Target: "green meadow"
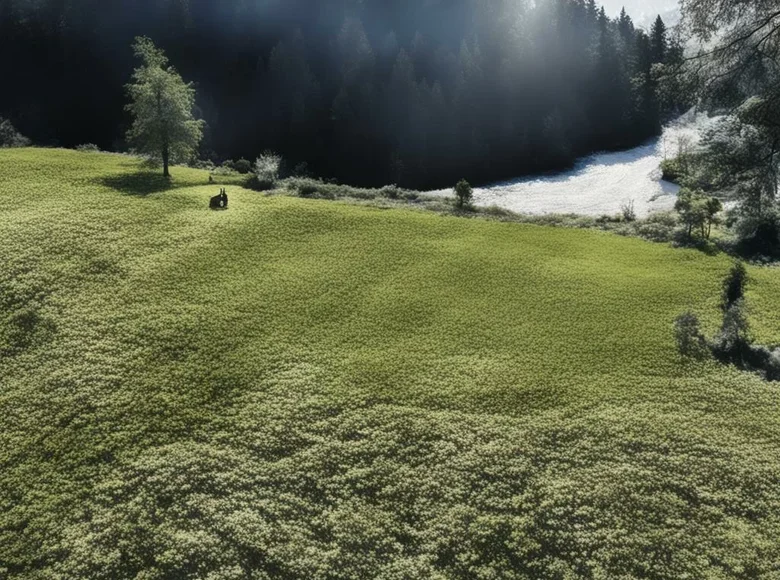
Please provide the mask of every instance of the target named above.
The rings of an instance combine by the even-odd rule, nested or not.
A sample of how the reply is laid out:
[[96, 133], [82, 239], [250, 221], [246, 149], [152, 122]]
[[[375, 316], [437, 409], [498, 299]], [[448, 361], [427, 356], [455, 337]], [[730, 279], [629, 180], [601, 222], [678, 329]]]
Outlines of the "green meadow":
[[[207, 200], [219, 191], [202, 171], [174, 167], [170, 183], [127, 156], [54, 150], [0, 149], [0, 578], [262, 579], [275, 578], [336, 579], [780, 579], [780, 386], [727, 366], [683, 360], [676, 352], [672, 322], [681, 311], [695, 310], [712, 334], [718, 327], [720, 286], [730, 259], [600, 232], [448, 217], [412, 208], [387, 210], [344, 203], [266, 195], [229, 185], [230, 210], [210, 212]], [[753, 333], [761, 343], [780, 344], [780, 269], [752, 268], [748, 296]]]

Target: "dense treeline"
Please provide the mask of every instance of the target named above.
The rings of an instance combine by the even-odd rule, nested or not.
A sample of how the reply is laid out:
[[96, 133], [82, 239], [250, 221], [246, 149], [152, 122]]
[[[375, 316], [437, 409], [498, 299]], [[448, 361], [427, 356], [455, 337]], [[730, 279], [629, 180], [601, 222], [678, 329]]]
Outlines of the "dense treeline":
[[147, 35], [163, 48], [185, 79], [196, 82], [199, 113], [208, 124], [201, 154], [216, 160], [253, 156], [265, 149], [277, 150], [294, 165], [305, 161], [314, 173], [360, 184], [396, 183], [416, 187], [448, 185], [464, 175], [475, 182], [565, 166], [577, 156], [594, 150], [631, 146], [659, 131], [661, 117], [675, 105], [658, 96], [652, 65], [681, 58], [681, 50], [670, 42], [660, 17], [649, 34], [636, 28], [627, 13], [612, 21], [592, 0], [553, 0], [535, 4], [526, 0], [350, 1], [346, 0], [269, 2], [188, 0], [142, 0], [131, 2], [0, 0], [0, 76], [8, 88], [0, 93], [0, 112], [36, 142], [74, 146], [87, 141], [118, 150], [129, 123], [124, 89], [133, 67], [131, 44], [135, 35]]

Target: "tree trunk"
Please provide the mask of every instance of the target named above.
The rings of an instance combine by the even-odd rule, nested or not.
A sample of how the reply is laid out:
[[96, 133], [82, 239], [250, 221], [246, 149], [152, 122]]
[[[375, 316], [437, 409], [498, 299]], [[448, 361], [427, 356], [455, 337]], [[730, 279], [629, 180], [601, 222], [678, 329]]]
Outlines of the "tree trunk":
[[170, 177], [169, 168], [169, 147], [166, 142], [163, 146], [162, 156], [163, 160], [164, 172], [164, 177]]

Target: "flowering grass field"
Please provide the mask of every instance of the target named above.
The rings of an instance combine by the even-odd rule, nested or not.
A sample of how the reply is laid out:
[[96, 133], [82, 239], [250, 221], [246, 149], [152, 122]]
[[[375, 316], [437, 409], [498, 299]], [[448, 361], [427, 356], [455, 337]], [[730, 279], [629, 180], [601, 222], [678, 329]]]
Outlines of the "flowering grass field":
[[[124, 156], [54, 150], [0, 150], [0, 578], [206, 578], [407, 579], [426, 578], [627, 579], [780, 579], [780, 386], [714, 363], [692, 364], [678, 358], [671, 325], [676, 315], [690, 307], [715, 331], [720, 283], [730, 266], [729, 259], [603, 233], [461, 219], [412, 210], [388, 210], [262, 194], [231, 186], [229, 211], [208, 211], [208, 198], [219, 191], [204, 172], [174, 167], [171, 184]], [[780, 343], [780, 270], [751, 269], [751, 323], [761, 343]]]

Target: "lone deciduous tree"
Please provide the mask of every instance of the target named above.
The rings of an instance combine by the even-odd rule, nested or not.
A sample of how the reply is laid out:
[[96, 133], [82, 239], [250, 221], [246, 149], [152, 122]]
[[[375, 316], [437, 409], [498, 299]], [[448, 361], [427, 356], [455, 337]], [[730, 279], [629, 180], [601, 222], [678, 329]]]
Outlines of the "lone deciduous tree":
[[157, 48], [149, 38], [137, 37], [133, 47], [135, 55], [142, 60], [142, 65], [134, 71], [131, 84], [126, 86], [131, 102], [126, 108], [133, 115], [133, 123], [127, 135], [129, 141], [140, 151], [162, 160], [164, 176], [169, 177], [169, 165], [172, 160], [185, 159], [196, 150], [202, 137], [204, 122], [194, 118], [195, 91], [191, 83], [186, 83], [168, 61], [162, 50]]

